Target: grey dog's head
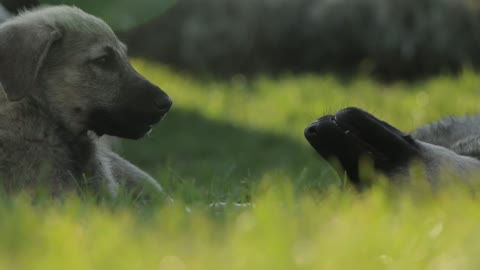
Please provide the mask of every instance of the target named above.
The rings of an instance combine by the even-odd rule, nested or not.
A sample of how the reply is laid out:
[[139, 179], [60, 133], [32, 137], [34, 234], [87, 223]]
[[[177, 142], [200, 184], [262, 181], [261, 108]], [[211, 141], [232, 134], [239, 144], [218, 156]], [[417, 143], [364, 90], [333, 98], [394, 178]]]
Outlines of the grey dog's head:
[[0, 25], [0, 86], [9, 101], [15, 102], [28, 97], [37, 100], [49, 110], [55, 119], [71, 132], [78, 134], [91, 130], [100, 135], [104, 134], [135, 139], [142, 137], [150, 130], [152, 125], [161, 120], [171, 107], [172, 102], [168, 95], [134, 70], [128, 59], [125, 45], [119, 41], [109, 26], [103, 21], [74, 7], [58, 6], [27, 11]]

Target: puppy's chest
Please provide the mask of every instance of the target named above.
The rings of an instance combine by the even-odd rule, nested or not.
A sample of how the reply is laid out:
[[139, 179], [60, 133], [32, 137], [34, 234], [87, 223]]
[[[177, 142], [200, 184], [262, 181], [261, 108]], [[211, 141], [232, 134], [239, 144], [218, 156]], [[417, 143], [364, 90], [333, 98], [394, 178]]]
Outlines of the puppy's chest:
[[63, 149], [65, 149], [65, 159], [61, 159], [60, 161], [68, 162], [65, 167], [69, 169], [75, 177], [90, 177], [96, 174], [96, 166], [95, 166], [98, 162], [96, 158], [96, 149], [94, 144], [90, 142], [73, 142], [75, 143], [70, 143], [63, 146]]
[[26, 140], [23, 150], [23, 163], [27, 166], [31, 165], [31, 168], [48, 168], [53, 178], [73, 177], [77, 179], [88, 178], [98, 175], [98, 163], [95, 144], [87, 141], [71, 142], [39, 143], [41, 142], [30, 141]]

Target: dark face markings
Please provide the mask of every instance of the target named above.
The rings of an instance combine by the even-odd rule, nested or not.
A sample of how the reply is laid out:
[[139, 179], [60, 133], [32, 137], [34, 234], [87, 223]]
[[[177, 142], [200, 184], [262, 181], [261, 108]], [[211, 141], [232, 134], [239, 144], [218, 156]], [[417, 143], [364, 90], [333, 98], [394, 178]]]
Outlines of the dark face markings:
[[149, 132], [152, 126], [161, 120], [169, 110], [172, 104], [170, 97], [158, 87], [150, 82], [131, 67], [129, 62], [115, 53], [111, 50], [107, 48], [107, 55], [102, 56], [95, 60], [95, 65], [100, 68], [100, 72], [114, 73], [118, 74], [116, 84], [118, 88], [115, 92], [114, 102], [108, 106], [94, 108], [89, 117], [89, 121], [91, 129], [100, 135], [105, 134], [134, 139], [141, 138]]

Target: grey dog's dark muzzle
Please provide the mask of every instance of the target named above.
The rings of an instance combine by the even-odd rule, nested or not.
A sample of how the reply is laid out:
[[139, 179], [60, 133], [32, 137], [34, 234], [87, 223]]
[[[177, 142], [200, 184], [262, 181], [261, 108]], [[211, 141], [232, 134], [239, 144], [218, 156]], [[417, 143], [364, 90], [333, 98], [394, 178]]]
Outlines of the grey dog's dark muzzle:
[[358, 186], [362, 183], [364, 179], [360, 179], [358, 166], [360, 158], [366, 156], [372, 159], [376, 169], [384, 173], [388, 174], [394, 169], [407, 164], [411, 160], [419, 155], [419, 150], [418, 146], [413, 138], [385, 122], [362, 110], [357, 108], [350, 107], [342, 110], [333, 115], [327, 115], [322, 117], [310, 125], [305, 130], [305, 136], [314, 149], [326, 160], [337, 159], [346, 173], [352, 183]]

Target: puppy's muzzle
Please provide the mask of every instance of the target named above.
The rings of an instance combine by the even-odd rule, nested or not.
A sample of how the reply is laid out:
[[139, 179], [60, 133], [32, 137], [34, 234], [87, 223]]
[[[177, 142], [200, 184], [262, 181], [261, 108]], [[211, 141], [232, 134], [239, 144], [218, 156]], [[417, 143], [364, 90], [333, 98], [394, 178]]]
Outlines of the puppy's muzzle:
[[163, 119], [172, 106], [172, 100], [164, 91], [147, 80], [137, 73], [132, 69], [129, 77], [126, 78], [119, 95], [115, 100], [116, 102], [108, 107], [102, 108], [98, 108], [91, 113], [90, 118], [90, 123], [91, 129], [99, 135], [107, 134], [109, 135], [132, 139], [138, 139], [149, 133], [153, 125], [157, 123]]

